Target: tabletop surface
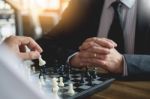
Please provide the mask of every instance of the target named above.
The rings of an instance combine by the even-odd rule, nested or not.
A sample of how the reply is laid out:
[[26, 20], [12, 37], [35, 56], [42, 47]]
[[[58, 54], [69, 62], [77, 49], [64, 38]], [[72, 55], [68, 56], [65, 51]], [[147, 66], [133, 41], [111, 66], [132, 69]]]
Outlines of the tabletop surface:
[[99, 92], [95, 94], [88, 98], [89, 99], [150, 99], [150, 81], [114, 81], [110, 87], [105, 90], [101, 92]]

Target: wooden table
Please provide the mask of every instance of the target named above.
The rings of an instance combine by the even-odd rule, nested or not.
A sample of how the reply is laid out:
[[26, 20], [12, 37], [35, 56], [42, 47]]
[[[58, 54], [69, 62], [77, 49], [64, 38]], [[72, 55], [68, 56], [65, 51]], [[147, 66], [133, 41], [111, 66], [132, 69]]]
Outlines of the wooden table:
[[90, 97], [87, 98], [90, 99], [150, 99], [150, 81], [114, 81], [111, 86], [106, 89], [103, 91], [99, 92], [95, 94]]

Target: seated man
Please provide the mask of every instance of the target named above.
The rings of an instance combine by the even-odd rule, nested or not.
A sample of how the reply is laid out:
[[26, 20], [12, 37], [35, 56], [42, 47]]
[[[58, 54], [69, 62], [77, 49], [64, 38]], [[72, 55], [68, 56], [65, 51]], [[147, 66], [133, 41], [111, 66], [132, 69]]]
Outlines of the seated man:
[[60, 21], [45, 37], [45, 38], [40, 41], [41, 46], [44, 48], [46, 57], [51, 53], [49, 49], [47, 49], [50, 45], [51, 41], [58, 45], [61, 50], [61, 46], [63, 51], [59, 53], [59, 57], [61, 57], [66, 61], [68, 58], [68, 62], [73, 66], [80, 67], [87, 66], [93, 66], [100, 67], [106, 70], [111, 73], [127, 76], [134, 76], [134, 78], [138, 78], [141, 76], [146, 78], [150, 73], [150, 43], [149, 45], [150, 39], [150, 23], [149, 19], [150, 17], [148, 13], [145, 13], [149, 6], [150, 5], [146, 5], [147, 1], [145, 0], [71, 0], [69, 6], [64, 12]]

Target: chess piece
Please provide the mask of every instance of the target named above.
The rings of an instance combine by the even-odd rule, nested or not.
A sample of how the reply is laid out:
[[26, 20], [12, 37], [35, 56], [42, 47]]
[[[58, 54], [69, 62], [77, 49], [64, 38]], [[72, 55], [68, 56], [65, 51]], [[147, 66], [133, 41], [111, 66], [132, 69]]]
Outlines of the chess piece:
[[39, 66], [44, 66], [46, 63], [42, 58], [40, 55], [39, 60]]
[[92, 77], [91, 74], [88, 78], [88, 85], [92, 86], [93, 85], [92, 81]]
[[32, 72], [35, 73], [36, 73], [36, 71], [35, 66], [32, 66]]
[[61, 64], [60, 71], [60, 75], [62, 75], [63, 77], [65, 70], [64, 72], [64, 67], [66, 66], [62, 65]]
[[52, 80], [52, 92], [58, 92], [59, 89], [57, 80], [58, 79], [54, 78]]
[[97, 78], [96, 69], [95, 67], [92, 72], [92, 76], [95, 80]]
[[60, 77], [59, 85], [60, 87], [64, 87], [63, 78], [64, 77]]
[[52, 92], [54, 96], [56, 99], [60, 99], [58, 95], [59, 88], [58, 85], [57, 80], [59, 79], [53, 78], [52, 81]]
[[81, 78], [80, 83], [84, 84], [82, 83], [86, 82], [84, 80], [84, 73], [81, 73]]
[[69, 85], [68, 93], [71, 97], [72, 96], [76, 93], [75, 92], [73, 88], [73, 84], [71, 82]]
[[39, 79], [42, 75], [44, 78], [45, 80], [46, 70], [46, 65], [45, 67], [46, 62], [43, 60], [41, 56], [39, 58], [39, 62], [40, 70]]
[[85, 74], [87, 78], [90, 76], [89, 70], [87, 66], [86, 69]]
[[66, 79], [69, 80], [70, 80], [70, 67], [71, 66], [67, 65], [67, 70]]
[[43, 75], [42, 77], [41, 75], [40, 80], [41, 85], [45, 85], [45, 81]]

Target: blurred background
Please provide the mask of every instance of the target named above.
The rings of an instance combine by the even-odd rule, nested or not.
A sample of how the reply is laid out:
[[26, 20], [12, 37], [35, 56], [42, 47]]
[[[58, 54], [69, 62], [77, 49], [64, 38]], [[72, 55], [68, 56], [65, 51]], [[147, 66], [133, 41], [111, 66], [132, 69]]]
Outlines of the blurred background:
[[51, 30], [52, 27], [55, 26], [61, 17], [61, 15], [64, 10], [67, 6], [69, 2], [69, 0], [0, 0], [0, 41], [1, 41], [6, 37], [10, 35], [23, 35], [32, 37], [35, 39], [39, 38], [42, 34], [42, 33], [46, 33]]

